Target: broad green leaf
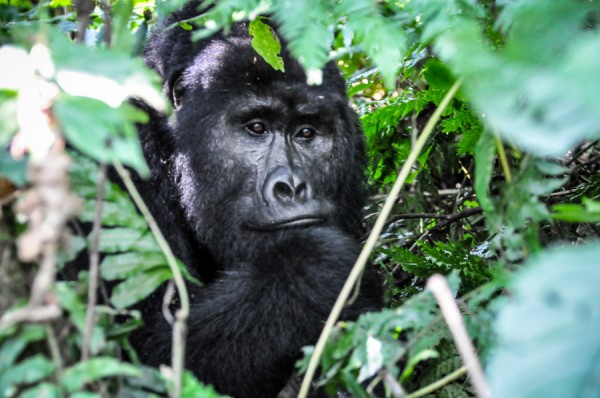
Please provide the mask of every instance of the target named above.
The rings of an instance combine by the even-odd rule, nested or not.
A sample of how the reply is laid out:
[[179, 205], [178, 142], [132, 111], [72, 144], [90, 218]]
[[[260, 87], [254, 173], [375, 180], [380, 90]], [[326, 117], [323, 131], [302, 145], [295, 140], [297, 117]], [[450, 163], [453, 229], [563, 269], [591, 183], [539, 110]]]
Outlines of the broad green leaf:
[[126, 102], [115, 109], [101, 101], [92, 98], [67, 96], [58, 97], [53, 109], [68, 140], [77, 148], [86, 154], [99, 161], [109, 163], [117, 159], [125, 164], [133, 167], [143, 176], [149, 175], [149, 170], [145, 162], [137, 136], [134, 123], [148, 121], [145, 113]]
[[198, 397], [207, 398], [226, 398], [226, 396], [217, 393], [212, 386], [205, 385], [199, 381], [197, 379], [191, 372], [186, 370], [183, 376], [183, 388], [181, 396], [183, 398], [194, 398]]
[[546, 398], [568, 398], [597, 397], [600, 390], [600, 364], [597, 359], [600, 348], [600, 277], [600, 244], [554, 248], [530, 260], [515, 276], [510, 288], [511, 292], [495, 323], [499, 343], [487, 368], [493, 396], [501, 397]]
[[1, 150], [0, 155], [0, 175], [1, 175], [11, 180], [15, 185], [20, 186], [25, 185], [26, 181], [26, 176], [27, 162], [25, 159], [21, 160], [14, 160], [10, 154]]
[[0, 346], [0, 374], [9, 369], [27, 346], [31, 342], [42, 340], [45, 336], [45, 332], [43, 326], [31, 325], [27, 325], [16, 335], [3, 342]]
[[167, 263], [164, 255], [160, 252], [151, 252], [147, 253], [133, 252], [107, 256], [103, 259], [100, 270], [103, 279], [110, 280], [123, 279], [135, 275], [153, 268], [162, 266], [166, 267]]
[[558, 220], [573, 222], [596, 223], [600, 222], [600, 202], [595, 201], [584, 198], [583, 205], [564, 203], [555, 205], [552, 209], [553, 211], [551, 215], [553, 219]]
[[[56, 385], [48, 383], [42, 383], [25, 391], [19, 395], [19, 398], [60, 398], [61, 395]], [[70, 397], [73, 398], [73, 396]]]
[[27, 384], [36, 383], [51, 375], [54, 371], [55, 367], [53, 363], [41, 354], [39, 354], [26, 359], [11, 367], [0, 374], [0, 396], [5, 397], [11, 396], [14, 391], [15, 386], [21, 384]]
[[138, 376], [142, 373], [135, 366], [122, 362], [117, 359], [108, 357], [97, 357], [77, 364], [65, 370], [61, 380], [61, 384], [65, 390], [72, 392], [81, 389], [85, 384], [93, 382], [103, 378], [117, 376]]
[[597, 2], [581, 2], [574, 4], [569, 0], [559, 0], [551, 2], [543, 0], [512, 2], [517, 8], [526, 3], [528, 12], [516, 13], [508, 6], [501, 18], [512, 20], [505, 49], [497, 50], [487, 44], [481, 33], [480, 27], [473, 21], [462, 23], [441, 36], [436, 42], [435, 49], [457, 74], [465, 78], [464, 85], [465, 90], [477, 109], [484, 114], [483, 122], [490, 128], [497, 131], [507, 141], [537, 155], [548, 156], [564, 154], [580, 141], [600, 138], [600, 79], [590, 78], [600, 67], [600, 37], [583, 29], [589, 16], [600, 11]]
[[306, 71], [309, 84], [321, 84], [322, 80], [321, 70], [328, 60], [328, 54], [333, 38], [333, 32], [327, 27], [331, 20], [327, 2], [323, 0], [297, 0], [293, 1], [278, 1], [273, 4], [274, 17], [280, 24], [279, 33], [288, 43], [287, 48], [299, 61]]
[[111, 297], [111, 303], [117, 308], [122, 309], [134, 304], [151, 294], [163, 283], [172, 277], [170, 269], [161, 267], [130, 277], [123, 282], [117, 285], [113, 290]]
[[54, 78], [60, 87], [68, 94], [99, 100], [115, 108], [122, 106], [131, 98], [140, 98], [157, 110], [164, 111], [166, 103], [160, 89], [160, 80], [156, 72], [145, 66], [143, 60], [139, 57], [131, 57], [128, 53], [117, 50], [74, 45], [61, 33], [51, 30], [51, 52], [56, 70]]
[[252, 46], [257, 53], [270, 65], [276, 70], [283, 72], [285, 71], [284, 62], [280, 55], [281, 49], [281, 44], [276, 34], [273, 29], [262, 21], [262, 18], [258, 18], [250, 22], [249, 27], [249, 32], [252, 37]]
[[135, 244], [139, 242], [144, 236], [146, 232], [130, 228], [102, 228], [100, 235], [100, 251], [104, 253], [118, 253], [132, 250]]
[[[80, 334], [85, 333], [86, 306], [71, 285], [67, 282], [57, 282], [54, 287], [54, 290], [62, 307], [68, 311], [70, 320], [77, 328]], [[106, 340], [103, 329], [99, 325], [95, 324], [92, 330], [91, 351], [95, 355], [106, 344]]]
[[378, 67], [382, 77], [388, 89], [394, 89], [396, 81], [397, 73], [401, 65], [403, 55], [406, 51], [406, 36], [401, 25], [384, 18], [377, 2], [358, 0], [348, 0], [340, 3], [340, 14], [346, 18], [348, 27], [354, 32], [357, 39], [366, 53], [372, 60], [374, 65]]

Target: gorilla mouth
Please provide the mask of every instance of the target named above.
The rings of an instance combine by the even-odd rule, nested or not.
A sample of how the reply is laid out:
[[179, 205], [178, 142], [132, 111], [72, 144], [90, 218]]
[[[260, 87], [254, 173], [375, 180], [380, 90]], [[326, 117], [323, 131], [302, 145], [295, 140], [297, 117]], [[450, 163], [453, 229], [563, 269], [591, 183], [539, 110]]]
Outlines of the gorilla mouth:
[[281, 220], [273, 220], [272, 222], [261, 224], [248, 223], [247, 226], [250, 229], [260, 231], [272, 231], [286, 229], [291, 228], [308, 227], [322, 223], [325, 221], [325, 217], [320, 215], [304, 215]]

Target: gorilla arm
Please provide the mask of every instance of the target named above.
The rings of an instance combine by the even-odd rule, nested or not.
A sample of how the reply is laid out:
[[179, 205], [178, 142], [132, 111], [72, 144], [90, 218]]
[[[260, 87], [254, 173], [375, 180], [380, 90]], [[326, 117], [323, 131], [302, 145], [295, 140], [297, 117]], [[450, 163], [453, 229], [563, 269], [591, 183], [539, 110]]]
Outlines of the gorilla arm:
[[[334, 229], [316, 227], [308, 231], [302, 229], [279, 232], [277, 237], [268, 235], [270, 249], [261, 259], [251, 263], [240, 264], [213, 283], [199, 289], [189, 318], [186, 354], [186, 367], [194, 372], [199, 379], [214, 386], [220, 392], [239, 397], [253, 397], [276, 396], [290, 377], [294, 362], [299, 359], [302, 347], [316, 342], [326, 318], [338, 295], [355, 260], [359, 246], [350, 239]], [[170, 362], [171, 330], [166, 321], [145, 328], [149, 343], [140, 355], [149, 355], [150, 365], [156, 366]], [[379, 292], [361, 292], [359, 297], [343, 316], [347, 319], [353, 319], [361, 312], [377, 309], [380, 305]], [[364, 278], [378, 278], [374, 272], [366, 274]], [[378, 282], [364, 285], [377, 286]]]

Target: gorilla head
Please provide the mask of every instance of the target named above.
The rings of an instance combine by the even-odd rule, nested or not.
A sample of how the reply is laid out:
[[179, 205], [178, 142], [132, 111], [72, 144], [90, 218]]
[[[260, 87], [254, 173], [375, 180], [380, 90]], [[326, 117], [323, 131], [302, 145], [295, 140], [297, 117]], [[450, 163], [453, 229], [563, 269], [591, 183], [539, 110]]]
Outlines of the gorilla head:
[[[275, 397], [291, 376], [303, 346], [314, 344], [357, 256], [364, 191], [363, 186], [364, 149], [362, 135], [346, 98], [344, 82], [334, 64], [328, 64], [323, 73], [323, 85], [307, 86], [306, 76], [299, 64], [283, 50], [285, 73], [275, 71], [253, 50], [246, 23], [237, 23], [227, 34], [221, 33], [199, 42], [191, 42], [191, 33], [176, 26], [159, 30], [151, 36], [146, 52], [146, 62], [162, 76], [165, 95], [171, 99], [175, 114], [169, 119], [147, 107], [151, 122], [139, 127], [144, 153], [151, 170], [151, 180], [135, 182], [172, 248], [190, 272], [206, 283], [201, 289], [190, 285], [191, 306], [188, 322], [186, 365], [199, 379], [234, 397]], [[131, 338], [141, 360], [155, 366], [170, 362], [171, 329], [161, 314], [162, 296], [159, 292], [146, 301], [141, 308], [146, 325]], [[381, 293], [377, 273], [370, 269], [363, 274], [360, 294], [341, 316], [345, 319], [355, 319], [360, 313], [380, 307]], [[164, 25], [195, 16], [195, 3], [191, 4]]]
[[[325, 67], [323, 85], [307, 86], [305, 73], [296, 61], [284, 52], [285, 73], [276, 71], [252, 49], [247, 23], [239, 23], [226, 36], [219, 34], [204, 42], [193, 43], [188, 40], [173, 40], [173, 36], [182, 36], [181, 29], [176, 27], [154, 42], [148, 54], [151, 63], [164, 77], [166, 91], [174, 105], [176, 117], [172, 122], [174, 144], [177, 149], [176, 172], [181, 180], [178, 186], [186, 217], [201, 242], [207, 246], [218, 260], [229, 264], [261, 250], [261, 242], [269, 241], [268, 233], [293, 228], [309, 228], [316, 225], [333, 225], [352, 235], [359, 234], [361, 204], [363, 200], [363, 142], [353, 114], [348, 107], [344, 82], [333, 63]], [[209, 224], [220, 228], [206, 228]], [[167, 49], [171, 56], [165, 57]]]

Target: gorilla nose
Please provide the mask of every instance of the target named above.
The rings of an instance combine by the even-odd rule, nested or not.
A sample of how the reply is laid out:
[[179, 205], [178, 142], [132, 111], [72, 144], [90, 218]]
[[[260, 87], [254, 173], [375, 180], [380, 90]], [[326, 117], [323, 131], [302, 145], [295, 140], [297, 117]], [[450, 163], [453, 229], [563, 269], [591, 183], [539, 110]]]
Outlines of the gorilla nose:
[[303, 172], [299, 171], [293, 172], [285, 166], [278, 166], [267, 175], [263, 189], [263, 196], [268, 203], [299, 204], [303, 204], [312, 199], [313, 195], [312, 188], [305, 177]]

